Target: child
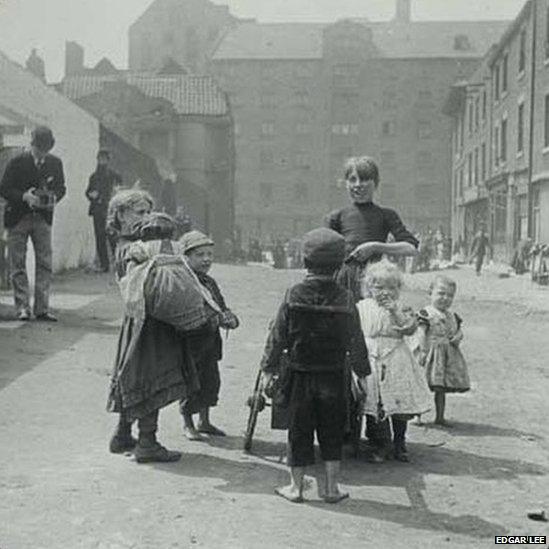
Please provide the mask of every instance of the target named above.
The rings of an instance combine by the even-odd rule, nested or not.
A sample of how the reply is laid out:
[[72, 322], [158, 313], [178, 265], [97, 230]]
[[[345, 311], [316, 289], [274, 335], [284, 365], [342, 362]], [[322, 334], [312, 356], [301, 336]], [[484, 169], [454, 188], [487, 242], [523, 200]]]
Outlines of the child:
[[398, 303], [402, 282], [402, 274], [396, 266], [385, 260], [368, 267], [364, 281], [368, 296], [357, 304], [371, 363], [372, 373], [366, 380], [366, 400], [363, 408], [365, 414], [375, 418], [380, 424], [374, 444], [378, 447], [373, 459], [378, 462], [383, 461], [387, 454], [387, 448], [390, 438], [390, 429], [387, 417], [391, 417], [393, 432], [394, 458], [403, 462], [409, 461], [405, 441], [407, 422], [413, 416], [427, 411], [430, 407], [428, 388], [420, 368], [404, 340], [404, 336], [412, 334], [416, 329], [415, 317]]
[[[184, 423], [184, 434], [189, 440], [196, 441], [203, 440], [202, 433], [214, 436], [225, 436], [224, 432], [211, 423], [209, 412], [210, 408], [217, 405], [220, 387], [220, 378], [218, 362], [222, 357], [222, 341], [219, 328], [230, 330], [236, 329], [239, 325], [239, 321], [235, 314], [228, 308], [215, 280], [207, 274], [213, 262], [214, 242], [204, 234], [195, 230], [184, 234], [179, 241], [183, 248], [188, 264], [195, 273], [201, 283], [211, 294], [221, 311], [218, 321], [215, 325], [211, 324], [206, 328], [187, 334], [191, 354], [195, 361], [200, 384], [200, 391], [187, 400], [182, 401], [181, 407]], [[199, 424], [195, 427], [192, 415], [199, 413]]]
[[305, 279], [288, 290], [270, 332], [261, 366], [264, 373], [265, 386], [269, 386], [273, 375], [279, 372], [281, 359], [286, 350], [289, 360], [289, 372], [282, 392], [288, 405], [289, 424], [288, 439], [288, 461], [291, 483], [274, 491], [291, 502], [302, 502], [305, 467], [314, 464], [314, 433], [316, 432], [325, 466], [326, 491], [319, 488], [319, 494], [327, 503], [336, 503], [349, 496], [339, 490], [338, 481], [346, 417], [346, 365], [348, 356], [351, 366], [360, 377], [369, 373], [368, 355], [360, 329], [360, 325], [352, 294], [336, 284], [333, 277], [345, 257], [345, 240], [331, 229], [320, 228], [307, 233], [304, 238], [304, 262], [308, 271]]
[[435, 394], [435, 404], [436, 414], [435, 425], [449, 426], [444, 417], [445, 407], [445, 397], [447, 392], [467, 392], [470, 388], [470, 382], [466, 363], [459, 347], [463, 337], [461, 329], [462, 320], [458, 315], [450, 311], [457, 287], [455, 281], [445, 276], [437, 275], [431, 284], [429, 290], [431, 301], [430, 305], [419, 311], [418, 315], [419, 325], [418, 336], [419, 344], [422, 354], [422, 361], [425, 365], [427, 381], [430, 388]]
[[[418, 241], [411, 232], [407, 230], [397, 212], [389, 208], [379, 206], [373, 201], [380, 182], [379, 168], [371, 157], [350, 157], [346, 162], [344, 168], [345, 183], [351, 204], [328, 215], [325, 221], [326, 226], [342, 235], [346, 242], [346, 260], [338, 274], [338, 282], [352, 291], [356, 302], [361, 299], [360, 279], [362, 271], [368, 263], [380, 260], [383, 253], [394, 257], [417, 256]], [[387, 240], [390, 234], [393, 239], [392, 243]]]

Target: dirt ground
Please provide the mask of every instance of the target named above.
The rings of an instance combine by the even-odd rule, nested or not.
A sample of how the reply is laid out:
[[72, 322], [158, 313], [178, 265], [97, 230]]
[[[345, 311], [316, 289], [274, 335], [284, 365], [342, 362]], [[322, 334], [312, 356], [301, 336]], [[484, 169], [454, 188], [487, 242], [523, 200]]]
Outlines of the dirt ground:
[[[253, 385], [269, 322], [286, 287], [302, 274], [265, 268], [219, 265], [214, 271], [230, 305], [241, 317], [242, 327], [225, 342], [220, 405], [211, 413], [214, 421], [227, 431], [228, 437], [193, 443], [183, 439], [179, 412], [174, 404], [161, 412], [160, 440], [167, 446], [185, 452], [180, 463], [165, 465], [137, 465], [130, 456], [112, 456], [106, 449], [116, 418], [104, 411], [108, 379], [116, 344], [121, 308], [116, 286], [109, 277], [74, 273], [57, 279], [55, 291], [60, 319], [58, 325], [0, 323], [0, 549], [105, 549], [343, 547], [401, 548], [492, 547], [495, 535], [515, 534], [548, 535], [547, 524], [529, 521], [527, 511], [549, 508], [549, 426], [547, 422], [549, 378], [549, 308], [544, 305], [547, 296], [518, 282], [500, 281], [488, 274], [478, 281], [467, 270], [453, 273], [461, 287], [455, 308], [465, 320], [465, 349], [474, 389], [468, 394], [448, 397], [448, 417], [455, 427], [439, 430], [430, 425], [409, 427], [410, 465], [393, 462], [377, 465], [349, 458], [343, 464], [343, 484], [352, 498], [334, 507], [317, 499], [313, 469], [305, 504], [294, 505], [274, 495], [273, 488], [286, 480], [284, 433], [270, 431], [268, 410], [260, 414], [253, 455], [242, 453], [242, 435], [248, 414], [244, 402]], [[416, 308], [425, 303], [424, 289], [431, 275], [414, 275], [404, 298]]]

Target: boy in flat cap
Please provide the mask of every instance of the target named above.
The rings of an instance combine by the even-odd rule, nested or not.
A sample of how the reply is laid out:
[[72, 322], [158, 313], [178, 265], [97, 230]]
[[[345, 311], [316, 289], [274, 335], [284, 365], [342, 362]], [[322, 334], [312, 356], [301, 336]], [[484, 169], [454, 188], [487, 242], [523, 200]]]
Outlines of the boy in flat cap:
[[[239, 325], [239, 321], [236, 316], [228, 307], [217, 283], [208, 273], [213, 262], [214, 252], [214, 242], [206, 235], [197, 230], [193, 230], [183, 235], [179, 241], [183, 246], [184, 252], [188, 263], [200, 282], [211, 294], [214, 300], [222, 311], [216, 323], [211, 323], [203, 329], [187, 333], [191, 356], [195, 362], [200, 384], [200, 390], [182, 402], [180, 407], [184, 422], [184, 434], [189, 440], [196, 441], [203, 440], [201, 433], [213, 436], [226, 436], [223, 431], [211, 423], [209, 409], [217, 405], [220, 387], [220, 376], [218, 363], [222, 358], [222, 340], [220, 332], [220, 327], [228, 330], [236, 329]], [[195, 413], [199, 413], [199, 421], [196, 427], [192, 418]]]
[[341, 462], [346, 414], [346, 381], [345, 368], [347, 361], [358, 376], [363, 377], [370, 373], [368, 356], [352, 294], [336, 284], [333, 277], [345, 258], [345, 239], [333, 230], [322, 228], [307, 233], [304, 238], [304, 261], [308, 272], [304, 280], [288, 290], [270, 332], [261, 365], [267, 388], [277, 372], [283, 353], [287, 351], [289, 360], [289, 376], [284, 388], [289, 414], [288, 453], [291, 481], [289, 485], [275, 489], [276, 493], [293, 502], [303, 502], [303, 483], [305, 467], [314, 464], [314, 436], [316, 432], [325, 466], [326, 490], [319, 488], [319, 494], [327, 503], [336, 503], [349, 496], [339, 490], [338, 477]]

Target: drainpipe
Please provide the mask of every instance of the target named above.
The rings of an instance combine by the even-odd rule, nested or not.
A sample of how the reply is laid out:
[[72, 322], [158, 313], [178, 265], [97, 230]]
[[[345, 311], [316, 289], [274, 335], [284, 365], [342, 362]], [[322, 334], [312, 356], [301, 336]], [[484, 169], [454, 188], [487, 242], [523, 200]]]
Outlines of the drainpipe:
[[533, 28], [532, 35], [531, 79], [530, 102], [529, 154], [528, 177], [528, 193], [527, 191], [528, 205], [527, 232], [529, 237], [533, 238], [533, 184], [534, 142], [535, 103], [536, 93], [535, 89], [536, 79], [536, 49], [537, 27], [537, 0], [532, 0], [532, 24]]

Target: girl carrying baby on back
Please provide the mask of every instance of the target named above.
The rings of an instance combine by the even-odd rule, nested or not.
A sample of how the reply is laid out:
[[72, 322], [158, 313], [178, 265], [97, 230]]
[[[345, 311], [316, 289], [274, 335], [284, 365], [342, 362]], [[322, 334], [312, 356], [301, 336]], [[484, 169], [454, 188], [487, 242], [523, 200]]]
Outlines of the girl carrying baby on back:
[[405, 441], [408, 420], [430, 409], [430, 397], [425, 377], [404, 338], [414, 333], [417, 328], [417, 322], [411, 309], [403, 306], [400, 302], [400, 293], [403, 281], [401, 271], [393, 263], [383, 260], [368, 267], [363, 282], [365, 298], [357, 304], [360, 316], [362, 329], [369, 353], [372, 373], [366, 378], [365, 397], [363, 413], [376, 419], [380, 427], [378, 439], [371, 441], [376, 449], [372, 459], [378, 463], [390, 455], [391, 432], [389, 417], [392, 425], [393, 455], [398, 461], [409, 462]]

